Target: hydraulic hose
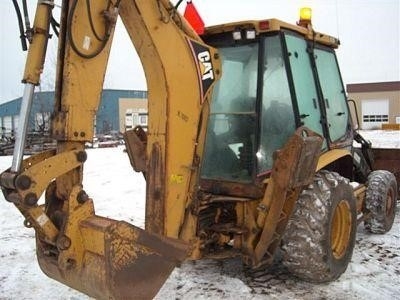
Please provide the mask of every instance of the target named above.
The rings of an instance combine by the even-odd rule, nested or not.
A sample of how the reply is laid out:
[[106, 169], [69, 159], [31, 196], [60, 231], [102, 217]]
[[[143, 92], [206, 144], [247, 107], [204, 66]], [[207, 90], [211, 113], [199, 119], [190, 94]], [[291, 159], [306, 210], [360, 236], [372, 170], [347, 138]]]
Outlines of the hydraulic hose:
[[183, 0], [179, 0], [175, 6], [175, 10], [178, 9], [179, 5], [183, 2]]
[[24, 31], [24, 29], [22, 17], [20, 9], [18, 4], [16, 0], [12, 0], [14, 5], [15, 10], [17, 15], [18, 22], [20, 34], [20, 38], [21, 42], [22, 50], [25, 51], [29, 48], [27, 48], [26, 37]]
[[[68, 17], [67, 24], [68, 28], [67, 33], [68, 31], [68, 39], [72, 48], [76, 54], [86, 59], [90, 59], [96, 57], [105, 47], [107, 43], [110, 36], [107, 32], [108, 30], [107, 26], [106, 24], [105, 32], [106, 32], [104, 37], [103, 38], [99, 37], [94, 29], [94, 27], [92, 21], [90, 10], [90, 4], [88, 0], [86, 3], [88, 11], [88, 17], [91, 28], [92, 31], [95, 36], [101, 43], [99, 47], [91, 53], [87, 54], [81, 51], [77, 46], [73, 37], [72, 29], [73, 23], [73, 18], [76, 8], [78, 0], [76, 0], [72, 3], [71, 8]], [[110, 6], [110, 2], [109, 1], [108, 7]]]
[[32, 43], [32, 30], [30, 26], [29, 16], [28, 11], [27, 4], [26, 0], [22, 0], [23, 8], [24, 19], [25, 23], [26, 33], [26, 37], [30, 43], [31, 41]]

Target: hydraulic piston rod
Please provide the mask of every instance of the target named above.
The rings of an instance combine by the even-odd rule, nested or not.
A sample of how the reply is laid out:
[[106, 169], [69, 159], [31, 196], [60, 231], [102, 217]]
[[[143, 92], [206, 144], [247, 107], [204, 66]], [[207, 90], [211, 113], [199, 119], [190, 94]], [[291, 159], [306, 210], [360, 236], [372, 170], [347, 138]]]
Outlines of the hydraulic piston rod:
[[26, 136], [28, 125], [29, 116], [32, 104], [33, 94], [35, 86], [28, 82], [25, 86], [21, 107], [19, 120], [19, 124], [18, 129], [16, 133], [16, 137], [13, 155], [13, 159], [11, 168], [11, 172], [15, 172], [16, 173], [20, 171], [21, 167], [22, 161], [25, 145]]
[[51, 11], [54, 5], [54, 1], [39, 1], [37, 7], [33, 28], [34, 33], [31, 45], [30, 44], [23, 80], [25, 84], [20, 113], [18, 130], [17, 130], [12, 162], [11, 171], [16, 173], [20, 172], [24, 150], [30, 112], [32, 104], [34, 88], [39, 84], [41, 72], [43, 68], [49, 34], [49, 28], [51, 16]]

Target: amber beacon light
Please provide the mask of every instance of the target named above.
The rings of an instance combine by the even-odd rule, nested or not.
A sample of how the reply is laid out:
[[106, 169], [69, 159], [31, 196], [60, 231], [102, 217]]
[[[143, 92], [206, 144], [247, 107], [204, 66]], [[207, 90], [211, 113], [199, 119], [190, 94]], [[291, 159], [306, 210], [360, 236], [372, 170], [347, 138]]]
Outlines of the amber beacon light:
[[313, 10], [309, 7], [304, 7], [300, 9], [300, 19], [298, 23], [298, 25], [305, 27], [308, 27], [308, 25], [311, 25], [312, 11]]

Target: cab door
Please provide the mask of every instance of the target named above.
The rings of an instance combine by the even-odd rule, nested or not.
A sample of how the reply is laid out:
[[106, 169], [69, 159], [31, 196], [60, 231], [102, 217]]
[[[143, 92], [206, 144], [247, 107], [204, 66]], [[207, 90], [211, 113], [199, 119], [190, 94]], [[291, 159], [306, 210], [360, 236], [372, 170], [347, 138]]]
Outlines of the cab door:
[[[305, 126], [323, 136], [323, 123], [320, 104], [318, 100], [318, 95], [309, 52], [307, 43], [304, 38], [288, 32], [285, 34], [285, 38], [293, 84], [293, 87], [295, 92], [299, 114], [300, 124]], [[323, 147], [327, 146], [325, 141], [324, 141]]]
[[335, 54], [333, 50], [325, 47], [314, 48], [314, 57], [316, 66], [324, 104], [325, 108], [330, 141], [335, 142], [344, 138], [348, 129], [349, 121], [349, 112], [345, 92], [342, 81], [341, 76]]

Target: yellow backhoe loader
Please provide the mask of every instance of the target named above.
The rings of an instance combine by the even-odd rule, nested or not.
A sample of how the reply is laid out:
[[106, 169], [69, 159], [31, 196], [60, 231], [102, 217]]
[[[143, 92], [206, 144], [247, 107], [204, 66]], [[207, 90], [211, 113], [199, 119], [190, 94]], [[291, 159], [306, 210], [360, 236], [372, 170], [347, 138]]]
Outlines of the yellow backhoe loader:
[[[52, 137], [57, 140], [57, 148], [23, 159], [25, 135], [34, 87], [39, 84], [51, 26], [59, 27], [52, 16], [53, 0], [38, 1], [34, 23], [29, 35], [30, 43], [23, 80], [25, 87], [12, 167], [1, 174], [1, 187], [6, 199], [14, 204], [26, 219], [24, 225], [35, 229], [39, 266], [48, 276], [97, 299], [149, 299], [154, 297], [175, 266], [185, 260], [239, 256], [251, 268], [269, 267], [278, 251], [282, 252], [282, 263], [297, 277], [316, 282], [326, 282], [338, 278], [346, 269], [352, 255], [357, 224], [363, 220], [366, 230], [379, 233], [389, 231], [393, 223], [398, 190], [395, 176], [387, 170], [375, 170], [370, 144], [354, 131], [347, 101], [334, 50], [340, 45], [336, 38], [314, 31], [309, 18], [303, 17], [296, 26], [275, 19], [236, 22], [197, 30], [178, 13], [177, 6], [166, 0], [63, 0], [61, 9], [54, 112], [52, 116]], [[99, 104], [115, 23], [120, 17], [142, 62], [147, 81], [149, 118], [147, 132], [139, 126], [125, 134], [127, 149], [133, 169], [144, 174], [146, 181], [146, 217], [144, 229], [95, 214], [95, 201], [85, 192], [82, 180], [84, 164], [87, 157], [84, 146], [93, 136], [93, 119]], [[360, 150], [353, 147], [354, 139], [361, 143]], [[44, 203], [38, 202], [44, 194]]]

